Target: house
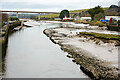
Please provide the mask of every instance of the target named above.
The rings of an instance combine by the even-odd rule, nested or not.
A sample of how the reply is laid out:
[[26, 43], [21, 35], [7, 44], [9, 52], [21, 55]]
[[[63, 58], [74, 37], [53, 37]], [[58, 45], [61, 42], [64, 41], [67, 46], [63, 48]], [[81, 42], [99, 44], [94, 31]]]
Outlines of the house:
[[81, 17], [81, 20], [91, 21], [93, 19], [90, 17]]
[[112, 18], [118, 21], [119, 19], [120, 21], [120, 16], [105, 16], [105, 20], [110, 20], [110, 18]]
[[81, 20], [80, 16], [76, 16], [75, 18], [74, 16], [74, 20]]
[[74, 20], [74, 19], [70, 17], [71, 18], [67, 18], [65, 15], [65, 18], [61, 19], [64, 21], [69, 20]]

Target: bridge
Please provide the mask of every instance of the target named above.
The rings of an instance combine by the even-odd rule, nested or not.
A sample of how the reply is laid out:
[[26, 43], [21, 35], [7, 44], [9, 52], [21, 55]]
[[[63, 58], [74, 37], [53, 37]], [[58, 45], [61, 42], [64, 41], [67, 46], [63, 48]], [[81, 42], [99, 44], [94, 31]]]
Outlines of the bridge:
[[18, 17], [18, 13], [38, 13], [38, 18], [40, 21], [40, 13], [50, 13], [59, 14], [59, 12], [41, 12], [29, 11], [10, 11], [0, 10], [0, 12], [12, 12], [16, 13], [17, 19]]
[[[52, 15], [52, 13], [56, 14], [60, 14], [60, 12], [42, 12], [30, 11], [12, 11], [0, 10], [0, 12], [10, 12], [8, 13], [12, 12], [16, 13], [17, 19], [18, 17], [18, 13], [37, 13], [38, 14], [38, 18], [40, 21], [40, 13], [51, 13]], [[76, 14], [74, 13], [69, 13], [72, 14]]]

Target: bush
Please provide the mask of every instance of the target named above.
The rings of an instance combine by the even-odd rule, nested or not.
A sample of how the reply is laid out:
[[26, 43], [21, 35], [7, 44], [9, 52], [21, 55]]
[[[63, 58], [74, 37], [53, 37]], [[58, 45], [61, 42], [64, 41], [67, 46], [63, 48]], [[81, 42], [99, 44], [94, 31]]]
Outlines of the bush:
[[120, 27], [117, 25], [107, 25], [107, 29], [113, 31], [119, 31]]
[[90, 25], [95, 26], [104, 27], [102, 26], [107, 26], [107, 23], [104, 23], [100, 21], [95, 22], [97, 21], [92, 21], [91, 20]]
[[2, 27], [3, 28], [5, 24], [5, 22], [3, 21], [0, 22], [0, 27]]
[[11, 24], [9, 24], [9, 26], [10, 30], [14, 29], [16, 27], [21, 25], [21, 21], [17, 21]]
[[100, 21], [100, 19], [104, 19], [105, 17], [104, 13], [100, 13], [102, 12], [99, 13], [94, 16], [94, 20], [96, 21]]
[[1, 19], [2, 21], [7, 22], [8, 20], [8, 14], [4, 13], [0, 13]]
[[10, 17], [10, 19], [9, 17], [10, 21], [16, 21], [14, 20], [19, 21], [19, 18], [15, 17]]
[[89, 24], [89, 22], [88, 21], [84, 21], [81, 23], [85, 24]]

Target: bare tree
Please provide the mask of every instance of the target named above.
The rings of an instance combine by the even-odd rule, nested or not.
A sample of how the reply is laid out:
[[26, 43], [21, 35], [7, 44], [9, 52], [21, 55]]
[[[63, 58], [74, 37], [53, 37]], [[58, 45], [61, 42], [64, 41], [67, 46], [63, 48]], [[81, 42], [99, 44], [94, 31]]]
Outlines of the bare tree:
[[4, 13], [0, 13], [0, 16], [2, 20], [1, 21], [7, 22], [8, 20], [8, 14]]

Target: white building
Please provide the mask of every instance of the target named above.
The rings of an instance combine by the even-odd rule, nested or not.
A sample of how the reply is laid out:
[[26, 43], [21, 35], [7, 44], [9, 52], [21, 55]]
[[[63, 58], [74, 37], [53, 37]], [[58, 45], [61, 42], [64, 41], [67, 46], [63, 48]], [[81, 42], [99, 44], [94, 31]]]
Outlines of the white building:
[[81, 17], [81, 20], [92, 20], [92, 18], [90, 17]]
[[111, 20], [109, 19], [112, 18], [116, 20], [120, 20], [120, 16], [105, 16], [106, 21], [107, 20]]
[[76, 16], [75, 18], [74, 16], [74, 20], [81, 20], [80, 16]]
[[68, 19], [65, 15], [65, 19], [64, 17], [63, 20], [74, 20], [74, 19], [70, 17]]

